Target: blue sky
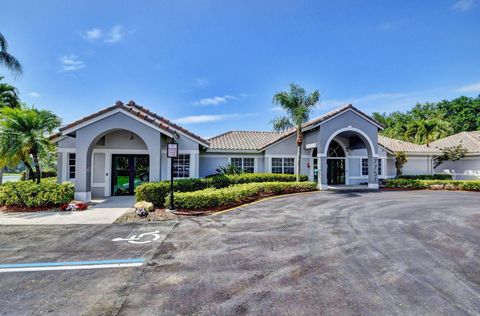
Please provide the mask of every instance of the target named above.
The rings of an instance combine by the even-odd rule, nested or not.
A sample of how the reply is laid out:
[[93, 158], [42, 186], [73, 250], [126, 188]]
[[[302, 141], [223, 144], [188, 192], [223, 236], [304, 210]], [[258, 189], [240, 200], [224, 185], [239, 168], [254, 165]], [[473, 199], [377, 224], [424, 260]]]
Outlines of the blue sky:
[[432, 101], [464, 95], [473, 96], [480, 94], [480, 0], [392, 1], [360, 1], [356, 0], [320, 1], [199, 1], [28, 1], [3, 1], [0, 23], [0, 30], [9, 41], [9, 49], [24, 65], [24, 74], [16, 77], [8, 75], [6, 80], [19, 88], [23, 101], [52, 110], [66, 123], [112, 104], [117, 100], [133, 100], [207, 138], [228, 130], [271, 130], [270, 120], [280, 113], [272, 105], [272, 94], [287, 88], [290, 82], [298, 83], [308, 90], [318, 89], [321, 94], [321, 103], [314, 116], [346, 103], [352, 103], [365, 112], [404, 110], [419, 102]]

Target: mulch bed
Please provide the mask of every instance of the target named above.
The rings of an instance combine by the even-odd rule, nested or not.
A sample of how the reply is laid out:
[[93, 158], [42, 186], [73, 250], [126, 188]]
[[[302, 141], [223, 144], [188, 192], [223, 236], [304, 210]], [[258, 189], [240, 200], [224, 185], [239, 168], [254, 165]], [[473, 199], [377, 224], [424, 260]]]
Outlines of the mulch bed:
[[148, 216], [142, 217], [138, 216], [134, 210], [129, 211], [123, 214], [123, 215], [116, 219], [114, 223], [118, 223], [139, 222], [143, 222], [164, 221], [171, 220], [180, 218], [180, 216], [166, 211], [165, 209], [156, 209], [155, 211], [149, 212]]
[[29, 208], [17, 206], [1, 206], [0, 208], [0, 212], [10, 213], [19, 212], [47, 212], [45, 211], [52, 212], [60, 212], [60, 206], [52, 207], [33, 207]]

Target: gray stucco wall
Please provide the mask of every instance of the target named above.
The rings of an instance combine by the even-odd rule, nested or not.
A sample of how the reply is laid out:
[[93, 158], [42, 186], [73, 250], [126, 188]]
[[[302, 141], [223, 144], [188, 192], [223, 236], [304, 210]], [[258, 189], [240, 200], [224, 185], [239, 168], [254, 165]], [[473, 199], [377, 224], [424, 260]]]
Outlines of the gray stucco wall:
[[161, 132], [138, 121], [122, 113], [117, 113], [112, 115], [81, 128], [76, 131], [76, 166], [77, 170], [75, 186], [78, 198], [88, 199], [88, 192], [91, 192], [91, 179], [92, 167], [91, 158], [93, 147], [101, 137], [111, 132], [128, 128], [129, 131], [134, 133], [143, 139], [149, 151], [150, 161], [150, 177], [151, 181], [156, 181], [160, 180], [160, 172]]
[[68, 137], [66, 137], [62, 139], [57, 142], [57, 147], [60, 148], [75, 148], [75, 138], [67, 136]]
[[455, 179], [461, 180], [476, 179], [480, 179], [480, 156], [468, 156], [464, 158], [457, 161], [447, 161], [445, 162], [435, 169], [435, 173], [446, 173], [453, 174]]

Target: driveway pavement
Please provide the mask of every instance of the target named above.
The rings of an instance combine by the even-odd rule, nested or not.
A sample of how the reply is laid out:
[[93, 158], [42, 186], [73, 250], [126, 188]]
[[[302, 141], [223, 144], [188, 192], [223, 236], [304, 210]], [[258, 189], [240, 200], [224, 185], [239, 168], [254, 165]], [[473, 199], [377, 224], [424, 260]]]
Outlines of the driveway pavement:
[[94, 200], [92, 205], [85, 211], [67, 212], [20, 212], [4, 213], [0, 212], [0, 225], [60, 225], [83, 224], [111, 224], [119, 217], [133, 207], [134, 201], [134, 196], [117, 196], [107, 198], [103, 200]]
[[[144, 258], [147, 263], [139, 267], [80, 270], [0, 273], [0, 314], [102, 315], [241, 314], [299, 315], [303, 314], [344, 315], [372, 314], [381, 315], [480, 315], [480, 194], [465, 192], [416, 191], [412, 192], [370, 192], [316, 193], [283, 197], [265, 201], [216, 216], [193, 218], [147, 225], [6, 226], [0, 231], [0, 263], [43, 262]], [[133, 244], [126, 241], [111, 241], [118, 237], [124, 238], [158, 230], [159, 239], [147, 244]]]

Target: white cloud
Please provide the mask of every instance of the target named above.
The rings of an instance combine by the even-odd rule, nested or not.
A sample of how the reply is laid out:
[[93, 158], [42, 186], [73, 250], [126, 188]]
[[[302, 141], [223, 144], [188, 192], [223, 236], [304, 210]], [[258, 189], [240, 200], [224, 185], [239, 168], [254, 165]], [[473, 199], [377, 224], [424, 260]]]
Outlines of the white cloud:
[[195, 86], [202, 88], [208, 85], [209, 83], [207, 79], [203, 78], [195, 78], [194, 85], [195, 83]]
[[64, 72], [75, 71], [81, 69], [85, 67], [85, 65], [83, 61], [79, 60], [78, 56], [74, 55], [75, 54], [71, 54], [69, 55], [65, 55], [59, 58], [59, 60], [61, 64], [61, 71]]
[[477, 0], [457, 0], [453, 6], [452, 5], [452, 9], [459, 11], [467, 11], [471, 9], [477, 5]]
[[457, 89], [457, 92], [466, 93], [480, 93], [480, 82], [478, 82], [476, 83], [464, 86], [461, 87]]
[[29, 91], [28, 96], [35, 98], [38, 98], [42, 96], [38, 93], [33, 91], [31, 92], [30, 93]]
[[82, 35], [85, 39], [90, 40], [92, 41], [97, 40], [103, 37], [103, 32], [101, 29], [97, 28], [92, 28], [94, 29], [88, 30], [83, 34]]
[[225, 96], [216, 96], [208, 98], [204, 98], [193, 102], [194, 105], [205, 106], [214, 105], [218, 105], [224, 103], [228, 102], [226, 101], [237, 99], [235, 96], [227, 95], [223, 95]]
[[123, 31], [123, 27], [120, 25], [116, 25], [112, 27], [112, 28], [107, 34], [106, 39], [105, 37], [105, 42], [111, 44], [119, 42], [122, 40], [126, 33], [126, 32]]
[[188, 116], [180, 118], [179, 118], [173, 121], [176, 123], [183, 124], [189, 124], [208, 123], [224, 121], [226, 120], [238, 118], [249, 116], [251, 116], [254, 114], [225, 114], [223, 115], [200, 115]]

